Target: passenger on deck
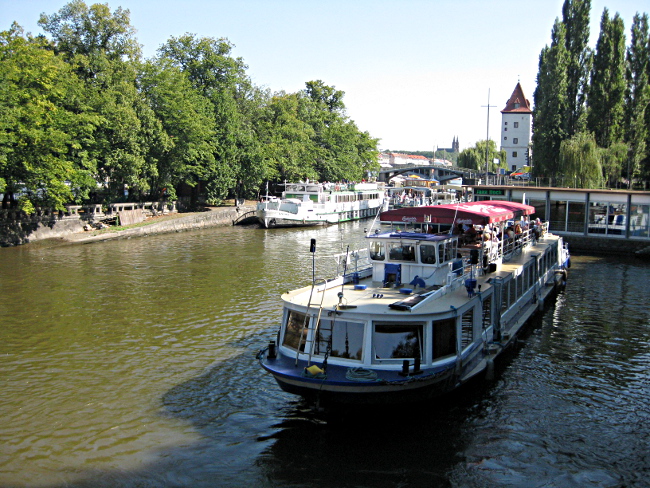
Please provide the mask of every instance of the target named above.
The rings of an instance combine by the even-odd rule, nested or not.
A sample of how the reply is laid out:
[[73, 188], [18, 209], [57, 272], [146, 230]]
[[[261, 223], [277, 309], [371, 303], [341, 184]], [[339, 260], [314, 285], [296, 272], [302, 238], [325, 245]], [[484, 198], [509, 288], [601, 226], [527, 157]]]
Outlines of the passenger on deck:
[[477, 236], [477, 232], [473, 225], [471, 223], [464, 232], [462, 238], [463, 236], [463, 243], [474, 243], [476, 240]]
[[533, 228], [533, 231], [535, 235], [536, 239], [542, 238], [541, 237], [543, 233], [543, 228], [541, 220], [538, 217], [535, 221]]

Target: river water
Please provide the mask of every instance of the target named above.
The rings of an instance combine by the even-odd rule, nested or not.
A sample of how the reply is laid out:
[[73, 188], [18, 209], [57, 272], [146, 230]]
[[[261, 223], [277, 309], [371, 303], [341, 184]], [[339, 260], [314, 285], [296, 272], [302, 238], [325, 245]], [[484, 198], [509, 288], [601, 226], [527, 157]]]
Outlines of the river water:
[[650, 264], [617, 258], [574, 256], [566, 292], [532, 323], [519, 348], [501, 362], [494, 382], [475, 384], [443, 400], [417, 408], [395, 408], [378, 412], [360, 411], [334, 418], [312, 410], [298, 398], [282, 392], [258, 366], [254, 354], [275, 334], [281, 314], [280, 293], [311, 282], [310, 238], [317, 238], [316, 277], [324, 277], [332, 255], [345, 250], [348, 242], [361, 242], [366, 221], [319, 229], [271, 229], [232, 227], [81, 245], [32, 244], [0, 251], [0, 487], [599, 487], [650, 487], [650, 311], [646, 295]]

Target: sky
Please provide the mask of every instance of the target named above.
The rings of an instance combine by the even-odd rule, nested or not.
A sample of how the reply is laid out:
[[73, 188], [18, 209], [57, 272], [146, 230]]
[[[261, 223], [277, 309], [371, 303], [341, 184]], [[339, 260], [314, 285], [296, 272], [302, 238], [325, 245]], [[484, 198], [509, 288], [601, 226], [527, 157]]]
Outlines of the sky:
[[[226, 38], [234, 45], [232, 55], [244, 59], [248, 74], [256, 86], [291, 93], [303, 90], [307, 81], [319, 80], [345, 93], [343, 100], [349, 117], [360, 129], [379, 139], [379, 149], [395, 151], [424, 151], [451, 147], [454, 137], [458, 138], [461, 149], [474, 146], [478, 140], [500, 140], [501, 111], [519, 81], [532, 105], [540, 51], [550, 43], [552, 26], [557, 17], [561, 18], [562, 0], [380, 0], [106, 0], [98, 2], [86, 0], [86, 4], [107, 3], [112, 12], [119, 7], [130, 10], [130, 18], [146, 58], [154, 57], [158, 48], [170, 38], [189, 33], [199, 37]], [[0, 0], [0, 30], [7, 30], [14, 20], [33, 35], [44, 33], [37, 24], [41, 12], [50, 15], [59, 11], [67, 2], [63, 0]], [[650, 12], [650, 6], [639, 0], [591, 0], [591, 47], [595, 48], [603, 9], [607, 7], [612, 17], [617, 11], [625, 22], [627, 41], [635, 12]]]

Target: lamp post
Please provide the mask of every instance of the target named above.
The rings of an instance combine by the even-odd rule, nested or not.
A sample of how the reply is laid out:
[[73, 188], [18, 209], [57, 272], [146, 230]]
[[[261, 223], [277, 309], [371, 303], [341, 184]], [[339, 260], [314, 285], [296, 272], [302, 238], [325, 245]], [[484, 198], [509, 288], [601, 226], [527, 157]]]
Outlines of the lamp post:
[[490, 89], [488, 89], [488, 102], [487, 106], [482, 106], [483, 108], [487, 107], [487, 124], [486, 147], [486, 155], [485, 178], [485, 184], [488, 185], [488, 180], [489, 166], [488, 168], [489, 160], [489, 143], [488, 145], [489, 137], [489, 117], [490, 107], [497, 107], [490, 105]]

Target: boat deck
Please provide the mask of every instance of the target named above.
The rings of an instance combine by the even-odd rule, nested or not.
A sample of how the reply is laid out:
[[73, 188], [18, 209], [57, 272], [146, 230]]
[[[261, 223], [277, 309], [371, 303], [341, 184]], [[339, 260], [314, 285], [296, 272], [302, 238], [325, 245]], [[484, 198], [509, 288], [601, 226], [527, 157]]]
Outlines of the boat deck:
[[[446, 286], [438, 290], [415, 287], [405, 283], [397, 287], [384, 287], [382, 282], [372, 281], [370, 277], [359, 279], [359, 287], [352, 283], [333, 285], [323, 291], [317, 287], [311, 299], [311, 306], [318, 306], [321, 302], [324, 310], [334, 310], [340, 304], [338, 310], [342, 313], [379, 315], [394, 315], [397, 309], [389, 306], [430, 291], [438, 296], [423, 300], [415, 307], [404, 312], [416, 315], [434, 314], [446, 312], [453, 308], [459, 308], [468, 303], [468, 292], [462, 282], [468, 277], [467, 273], [463, 278], [458, 280], [455, 286]], [[542, 238], [534, 245], [528, 246], [513, 256], [506, 262], [498, 264], [496, 271], [485, 274], [476, 266], [473, 278], [477, 280], [476, 290], [487, 291], [492, 287], [491, 279], [497, 277], [507, 277], [531, 258], [531, 254], [541, 254], [549, 244]], [[307, 306], [310, 300], [311, 286], [283, 294], [283, 299], [297, 305]], [[412, 290], [412, 293], [402, 293], [402, 289]], [[339, 302], [339, 292], [343, 292], [343, 299]], [[555, 235], [547, 237], [552, 240]]]

